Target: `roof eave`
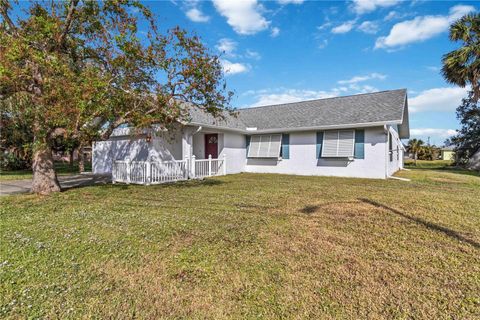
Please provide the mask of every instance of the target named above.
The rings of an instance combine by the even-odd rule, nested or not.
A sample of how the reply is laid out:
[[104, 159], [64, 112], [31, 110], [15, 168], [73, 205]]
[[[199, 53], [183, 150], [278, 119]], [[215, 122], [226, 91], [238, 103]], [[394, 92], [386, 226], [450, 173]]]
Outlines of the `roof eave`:
[[233, 131], [249, 135], [257, 134], [278, 133], [282, 133], [292, 132], [324, 130], [345, 129], [357, 128], [374, 127], [396, 124], [401, 124], [403, 120], [390, 120], [388, 121], [369, 122], [363, 123], [359, 123], [345, 124], [335, 125], [313, 126], [305, 127], [283, 128], [277, 128], [254, 130], [238, 129], [219, 126], [213, 125], [207, 125], [199, 123], [191, 122], [186, 125], [194, 126], [201, 126], [205, 128], [214, 129], [219, 129], [227, 131]]

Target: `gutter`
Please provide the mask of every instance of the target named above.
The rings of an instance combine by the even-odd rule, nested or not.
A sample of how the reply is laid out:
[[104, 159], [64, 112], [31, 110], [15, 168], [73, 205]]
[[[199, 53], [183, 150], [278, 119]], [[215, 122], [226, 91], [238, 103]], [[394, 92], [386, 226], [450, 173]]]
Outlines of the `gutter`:
[[211, 125], [205, 125], [201, 123], [191, 122], [185, 125], [190, 126], [202, 126], [206, 128], [213, 129], [221, 129], [227, 131], [232, 131], [241, 133], [249, 135], [254, 134], [292, 132], [309, 131], [337, 129], [343, 129], [363, 127], [373, 127], [384, 126], [384, 129], [387, 125], [396, 124], [401, 124], [401, 120], [391, 120], [393, 121], [370, 122], [364, 123], [342, 124], [337, 125], [317, 126], [306, 127], [284, 128], [277, 128], [258, 130], [253, 130], [229, 128], [228, 127]]

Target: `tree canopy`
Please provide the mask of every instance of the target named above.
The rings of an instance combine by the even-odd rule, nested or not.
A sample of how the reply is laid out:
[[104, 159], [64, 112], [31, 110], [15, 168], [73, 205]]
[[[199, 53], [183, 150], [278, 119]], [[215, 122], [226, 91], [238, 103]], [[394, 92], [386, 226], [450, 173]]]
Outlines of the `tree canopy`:
[[177, 121], [188, 120], [188, 114], [181, 104], [185, 102], [219, 117], [224, 109], [230, 109], [229, 104], [232, 93], [227, 91], [219, 58], [208, 51], [199, 38], [177, 27], [161, 33], [152, 14], [147, 7], [136, 1], [84, 1], [76, 0], [64, 1], [34, 2], [30, 4], [26, 13], [13, 18], [11, 14], [12, 4], [5, 0], [0, 0], [0, 12], [3, 18], [0, 28], [0, 107], [10, 108], [19, 120], [32, 123], [34, 154], [33, 166], [34, 176], [33, 188], [36, 192], [43, 193], [60, 190], [49, 154], [53, 142], [58, 135], [85, 141], [95, 138], [106, 139], [116, 127], [126, 123], [137, 128], [145, 128], [155, 123], [166, 129]]
[[463, 43], [461, 47], [444, 55], [442, 61], [443, 62], [442, 73], [445, 79], [451, 83], [463, 87], [470, 85], [474, 94], [470, 97], [476, 101], [480, 100], [480, 12], [466, 15], [454, 23], [450, 26], [449, 35], [451, 41], [459, 42]]
[[466, 164], [471, 156], [480, 149], [480, 105], [473, 99], [474, 93], [470, 92], [467, 98], [464, 98], [461, 105], [457, 109], [457, 117], [460, 121], [461, 126], [456, 135], [447, 141], [448, 144], [455, 145], [456, 157], [459, 164]]

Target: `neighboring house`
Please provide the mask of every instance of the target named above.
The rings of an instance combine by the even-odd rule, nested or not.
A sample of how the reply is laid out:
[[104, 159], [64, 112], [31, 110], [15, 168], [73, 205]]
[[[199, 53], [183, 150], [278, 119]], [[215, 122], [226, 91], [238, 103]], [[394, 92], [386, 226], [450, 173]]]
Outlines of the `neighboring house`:
[[185, 125], [178, 124], [175, 129], [168, 132], [145, 133], [134, 136], [129, 128], [117, 129], [109, 140], [96, 142], [93, 149], [93, 172], [99, 174], [111, 174], [113, 161], [125, 159], [159, 161], [188, 159], [194, 156], [198, 159], [227, 157], [226, 173], [250, 172], [373, 178], [386, 178], [403, 167], [404, 149], [400, 139], [409, 139], [409, 123], [407, 93], [405, 89], [387, 91], [260, 107], [239, 109], [236, 116], [226, 114], [224, 119], [216, 119], [197, 108], [191, 108], [190, 114], [191, 120]]
[[455, 160], [455, 153], [453, 147], [445, 147], [441, 149], [440, 159], [443, 160], [447, 160], [451, 161]]

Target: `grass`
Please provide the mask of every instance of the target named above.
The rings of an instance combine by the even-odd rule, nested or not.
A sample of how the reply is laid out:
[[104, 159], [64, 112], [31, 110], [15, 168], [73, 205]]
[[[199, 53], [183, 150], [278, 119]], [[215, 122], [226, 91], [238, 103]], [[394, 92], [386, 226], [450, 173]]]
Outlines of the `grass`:
[[75, 189], [48, 197], [17, 195], [0, 198], [0, 317], [13, 318], [228, 318], [232, 319], [247, 318], [275, 319], [282, 318], [367, 318], [474, 319], [480, 315], [480, 178], [448, 170], [417, 169], [398, 174], [413, 181], [377, 180], [256, 174], [231, 175], [212, 179], [158, 186], [108, 185]]
[[476, 171], [463, 169], [455, 166], [453, 161], [447, 160], [435, 160], [431, 161], [427, 160], [417, 160], [417, 165], [415, 165], [414, 160], [405, 160], [405, 167], [409, 169], [424, 170], [436, 170], [440, 172], [444, 172], [447, 171], [456, 173], [461, 174], [466, 174], [476, 176], [480, 176], [480, 172]]
[[[32, 179], [32, 170], [16, 170], [12, 171], [0, 170], [0, 181], [13, 180], [28, 179]], [[72, 167], [68, 163], [56, 162], [55, 166], [58, 175], [63, 175], [78, 174], [79, 170], [78, 163], [74, 163]], [[88, 171], [90, 170], [90, 164], [87, 164], [85, 169]]]
[[405, 160], [405, 167], [409, 168], [424, 169], [447, 169], [451, 168], [454, 169], [453, 165], [454, 163], [453, 161], [447, 160], [417, 160], [417, 164], [416, 166], [414, 160]]

